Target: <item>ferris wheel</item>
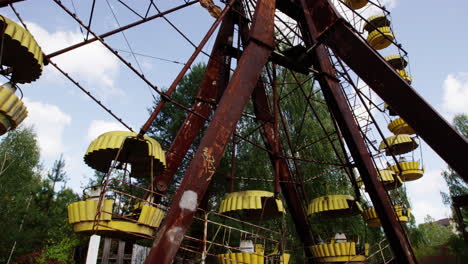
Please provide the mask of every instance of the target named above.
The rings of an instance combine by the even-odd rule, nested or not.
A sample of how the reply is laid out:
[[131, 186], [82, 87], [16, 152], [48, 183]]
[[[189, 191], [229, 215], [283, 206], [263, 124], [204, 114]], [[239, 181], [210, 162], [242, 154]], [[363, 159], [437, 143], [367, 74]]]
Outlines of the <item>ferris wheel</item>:
[[[0, 134], [14, 129], [27, 117], [27, 107], [16, 93], [24, 83], [30, 83], [40, 78], [44, 67], [54, 68], [129, 131], [109, 131], [93, 140], [84, 154], [84, 163], [104, 176], [100, 184], [83, 190], [83, 200], [68, 205], [69, 222], [77, 233], [87, 235], [96, 234], [128, 240], [155, 240], [145, 263], [163, 263], [191, 259], [197, 263], [367, 263], [377, 256], [385, 263], [392, 259], [399, 263], [416, 263], [403, 225], [411, 219], [411, 209], [403, 201], [405, 182], [422, 179], [424, 166], [418, 147], [423, 139], [466, 180], [468, 169], [460, 153], [468, 153], [468, 144], [411, 86], [412, 79], [408, 55], [392, 25], [390, 12], [377, 1], [357, 0], [273, 0], [187, 1], [114, 1], [103, 3], [116, 23], [112, 30], [97, 34], [106, 16], [99, 12], [96, 1], [48, 1], [81, 29], [84, 40], [46, 54], [30, 32], [16, 0], [2, 0], [0, 6], [11, 9], [15, 17], [0, 16], [2, 30], [0, 70], [7, 82], [0, 89]], [[99, 43], [127, 68], [134, 81], [147, 87], [157, 104], [137, 132], [71, 74], [66, 72], [55, 59], [93, 43]], [[161, 21], [193, 51], [185, 62], [174, 59], [175, 54], [155, 55], [134, 52], [131, 39], [124, 33], [131, 29], [142, 43], [151, 30], [150, 21]], [[176, 134], [169, 142], [158, 142], [148, 130], [168, 105], [184, 113]], [[176, 95], [183, 79], [198, 61], [206, 61], [206, 69], [190, 105], [183, 104]], [[178, 70], [166, 91], [146, 73], [140, 63], [140, 56], [150, 57]], [[361, 217], [369, 228], [383, 227], [386, 239], [369, 245], [365, 236], [346, 219]], [[211, 24], [201, 29], [196, 17], [183, 17], [186, 9], [196, 9], [196, 14], [210, 19]], [[221, 199], [216, 186], [220, 174], [225, 175], [226, 192]], [[128, 50], [107, 39], [122, 33]], [[195, 24], [196, 32], [185, 32], [175, 21]], [[181, 47], [169, 37], [160, 36], [161, 45]], [[229, 173], [218, 171], [224, 156]], [[295, 232], [300, 241], [292, 241], [287, 232]], [[326, 232], [318, 233], [315, 227], [317, 221]], [[195, 42], [192, 35], [207, 32]], [[260, 174], [242, 168], [261, 169]], [[242, 149], [248, 149], [245, 156], [239, 157]], [[296, 230], [287, 230], [290, 221]], [[28, 0], [20, 5], [27, 10]], [[348, 186], [346, 190], [336, 185]], [[391, 253], [381, 253], [391, 248]]]

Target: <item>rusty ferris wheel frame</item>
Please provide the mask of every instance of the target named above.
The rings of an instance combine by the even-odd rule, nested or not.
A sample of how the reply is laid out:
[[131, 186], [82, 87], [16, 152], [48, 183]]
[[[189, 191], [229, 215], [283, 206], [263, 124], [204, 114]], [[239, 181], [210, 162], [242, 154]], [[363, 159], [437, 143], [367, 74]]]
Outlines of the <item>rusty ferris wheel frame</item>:
[[[304, 209], [300, 204], [300, 196], [291, 180], [291, 173], [278, 138], [276, 111], [269, 107], [265, 85], [260, 78], [264, 66], [270, 62], [292, 69], [302, 68], [295, 61], [274, 53], [275, 48], [274, 31], [274, 16], [276, 8], [297, 22], [307, 50], [303, 55], [314, 65], [312, 70], [319, 82], [326, 101], [348, 148], [379, 216], [384, 230], [398, 263], [416, 263], [411, 247], [404, 231], [398, 222], [390, 200], [378, 178], [377, 171], [341, 86], [327, 49], [345, 63], [380, 97], [412, 127], [464, 180], [468, 181], [468, 167], [460, 153], [468, 153], [468, 143], [371, 47], [364, 41], [347, 21], [343, 19], [329, 0], [257, 0], [251, 25], [240, 22], [239, 15], [243, 12], [241, 1], [231, 0], [204, 38], [167, 92], [161, 93], [143, 76], [139, 76], [159, 93], [163, 99], [140, 131], [140, 136], [144, 135], [155, 118], [166, 102], [176, 103], [169, 97], [219, 24], [221, 24], [196, 101], [173, 142], [167, 156], [167, 169], [162, 176], [155, 179], [157, 188], [163, 192], [172, 179], [183, 158], [212, 111], [211, 103], [217, 102], [217, 106], [212, 119], [173, 199], [172, 204], [156, 238], [146, 263], [171, 264], [197, 210], [181, 206], [180, 202], [189, 191], [196, 194], [198, 208], [229, 140], [235, 132], [235, 127], [248, 101], [252, 98], [256, 118], [261, 126], [261, 132], [277, 177], [281, 179], [275, 187], [276, 193], [281, 188], [301, 240], [305, 247], [312, 245], [312, 235]], [[53, 0], [58, 4], [95, 37], [46, 56], [55, 67], [51, 60], [55, 56], [95, 41], [102, 41], [106, 37], [198, 2], [193, 0], [175, 8], [98, 36], [57, 0]], [[235, 23], [245, 47], [239, 56], [234, 74], [230, 78], [229, 56], [225, 49], [233, 35]], [[24, 0], [0, 0], [1, 7]], [[115, 52], [116, 56], [133, 69], [131, 65]], [[444, 142], [440, 138], [441, 134], [445, 136]]]

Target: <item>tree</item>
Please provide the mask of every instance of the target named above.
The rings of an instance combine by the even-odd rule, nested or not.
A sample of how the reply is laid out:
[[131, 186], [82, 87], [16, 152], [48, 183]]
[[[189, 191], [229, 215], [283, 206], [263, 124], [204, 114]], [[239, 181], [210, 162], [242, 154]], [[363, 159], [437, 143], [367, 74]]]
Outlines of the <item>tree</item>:
[[48, 173], [46, 178], [41, 176], [42, 168], [40, 164], [40, 153], [35, 134], [32, 128], [26, 127], [9, 132], [0, 142], [0, 213], [0, 223], [0, 232], [2, 236], [0, 243], [0, 263], [7, 263], [9, 258], [11, 263], [43, 263], [50, 260], [59, 261], [53, 263], [70, 263], [64, 260], [63, 255], [71, 256], [72, 250], [69, 245], [79, 243], [68, 222], [67, 215], [67, 205], [79, 198], [71, 189], [63, 188], [56, 193], [54, 189], [57, 183], [66, 181], [64, 168], [65, 162], [62, 157], [54, 163], [52, 171]]
[[[449, 191], [448, 193], [442, 192], [441, 193], [444, 204], [448, 205], [452, 205], [452, 197], [461, 195], [468, 194], [468, 186], [458, 174], [452, 168], [448, 167], [447, 170], [442, 172], [442, 175], [448, 186]], [[461, 114], [454, 117], [453, 123], [456, 129], [466, 138], [468, 138], [468, 116], [464, 114]], [[464, 216], [468, 213], [466, 209], [461, 211]]]
[[63, 159], [63, 155], [61, 155], [59, 159], [55, 161], [53, 167], [51, 171], [47, 173], [47, 177], [51, 184], [52, 185], [49, 191], [49, 196], [47, 200], [46, 209], [45, 207], [46, 214], [48, 214], [49, 208], [53, 199], [53, 197], [55, 193], [55, 187], [57, 183], [61, 182], [65, 182], [67, 179], [66, 173], [64, 170], [65, 166], [65, 162]]
[[[31, 244], [25, 245], [22, 243], [25, 233], [30, 231], [29, 220], [30, 213], [38, 213], [34, 205], [34, 194], [40, 188], [39, 163], [40, 154], [35, 135], [31, 128], [23, 128], [10, 132], [0, 141], [0, 160], [1, 164], [0, 173], [0, 213], [0, 223], [0, 232], [2, 235], [0, 242], [0, 263], [6, 263], [13, 247], [15, 254], [22, 254], [28, 252], [31, 248]], [[30, 240], [34, 241], [35, 237], [29, 237], [25, 240]]]

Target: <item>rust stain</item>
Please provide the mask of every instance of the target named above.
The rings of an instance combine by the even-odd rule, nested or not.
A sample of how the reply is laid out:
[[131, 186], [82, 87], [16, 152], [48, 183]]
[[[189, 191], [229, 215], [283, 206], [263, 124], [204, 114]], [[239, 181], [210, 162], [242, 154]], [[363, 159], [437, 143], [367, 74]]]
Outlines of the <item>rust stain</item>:
[[215, 171], [215, 165], [214, 167], [215, 160], [212, 155], [209, 151], [207, 147], [206, 146], [203, 150], [202, 154], [203, 160], [203, 165], [205, 173], [210, 176], [206, 179], [206, 181], [210, 181], [212, 178]]

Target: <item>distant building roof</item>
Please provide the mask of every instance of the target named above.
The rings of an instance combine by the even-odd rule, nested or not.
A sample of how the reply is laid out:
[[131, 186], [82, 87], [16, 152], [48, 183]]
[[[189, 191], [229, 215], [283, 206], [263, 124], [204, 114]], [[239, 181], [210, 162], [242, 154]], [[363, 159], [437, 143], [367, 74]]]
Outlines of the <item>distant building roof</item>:
[[443, 226], [449, 226], [452, 220], [453, 219], [448, 218], [445, 218], [438, 220], [433, 223], [436, 223]]

